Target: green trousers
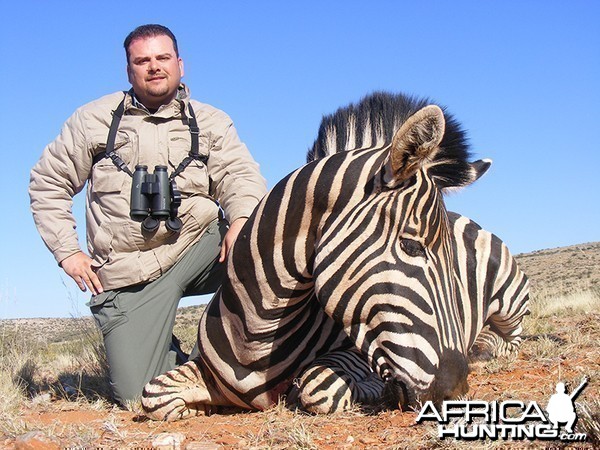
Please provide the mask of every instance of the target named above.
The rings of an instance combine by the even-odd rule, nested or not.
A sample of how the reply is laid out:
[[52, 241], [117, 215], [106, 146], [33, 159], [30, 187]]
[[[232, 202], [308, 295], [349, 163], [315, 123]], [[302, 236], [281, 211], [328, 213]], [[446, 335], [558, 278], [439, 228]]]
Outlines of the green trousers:
[[178, 304], [183, 296], [208, 294], [215, 292], [221, 284], [226, 265], [218, 262], [222, 240], [227, 229], [226, 223], [214, 221], [199, 241], [193, 245], [176, 264], [158, 279], [153, 282], [105, 292], [93, 297], [89, 304], [92, 313], [102, 333], [109, 367], [110, 381], [115, 399], [124, 405], [126, 401], [138, 398], [141, 394], [143, 387], [150, 379], [176, 367], [176, 353], [171, 349], [172, 335]]

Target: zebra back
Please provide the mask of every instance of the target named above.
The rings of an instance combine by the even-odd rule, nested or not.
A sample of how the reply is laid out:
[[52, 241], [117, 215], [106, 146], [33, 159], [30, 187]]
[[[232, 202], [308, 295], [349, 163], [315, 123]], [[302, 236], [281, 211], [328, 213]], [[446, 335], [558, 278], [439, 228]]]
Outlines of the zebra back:
[[475, 222], [456, 213], [449, 213], [449, 218], [452, 225], [455, 249], [455, 266], [457, 270], [457, 283], [463, 299], [461, 313], [466, 338], [471, 355], [475, 359], [488, 358], [503, 355], [515, 350], [521, 342], [522, 320], [528, 314], [529, 282], [527, 277], [520, 268], [505, 244], [495, 235], [483, 229]]

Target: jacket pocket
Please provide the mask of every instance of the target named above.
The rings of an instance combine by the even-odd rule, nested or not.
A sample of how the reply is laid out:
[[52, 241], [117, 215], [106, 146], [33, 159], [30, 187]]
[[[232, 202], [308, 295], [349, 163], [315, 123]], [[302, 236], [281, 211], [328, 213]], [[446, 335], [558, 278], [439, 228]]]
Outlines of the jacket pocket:
[[[117, 168], [110, 158], [106, 157], [96, 163], [92, 169], [91, 182], [92, 191], [99, 194], [108, 193], [121, 192], [123, 186], [129, 175]], [[131, 170], [132, 148], [132, 143], [126, 136], [115, 143], [115, 152]]]
[[[209, 179], [207, 167], [204, 163], [198, 160], [192, 160], [190, 163], [175, 179], [176, 184], [179, 191], [190, 196], [194, 194], [209, 194]], [[190, 149], [189, 144], [184, 140], [174, 140], [169, 143], [169, 164], [171, 172], [177, 169], [181, 163], [189, 154]], [[206, 153], [205, 149], [200, 147], [200, 155]]]

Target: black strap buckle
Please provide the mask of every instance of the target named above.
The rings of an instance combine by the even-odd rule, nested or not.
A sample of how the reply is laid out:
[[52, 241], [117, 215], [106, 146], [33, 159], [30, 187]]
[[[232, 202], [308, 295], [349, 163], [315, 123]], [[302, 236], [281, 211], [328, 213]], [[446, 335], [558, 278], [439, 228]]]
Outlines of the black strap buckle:
[[108, 155], [111, 159], [112, 160], [114, 165], [120, 170], [124, 172], [133, 177], [133, 175], [126, 163], [115, 153], [113, 152]]

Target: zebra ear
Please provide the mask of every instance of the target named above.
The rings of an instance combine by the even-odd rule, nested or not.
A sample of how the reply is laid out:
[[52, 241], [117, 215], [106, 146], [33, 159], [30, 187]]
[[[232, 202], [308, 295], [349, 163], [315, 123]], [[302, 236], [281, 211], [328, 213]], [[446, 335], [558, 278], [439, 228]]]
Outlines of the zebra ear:
[[478, 160], [471, 163], [470, 164], [472, 176], [472, 182], [476, 181], [484, 175], [492, 165], [492, 159], [481, 159], [483, 160]]
[[429, 105], [416, 112], [406, 121], [396, 133], [393, 139], [390, 151], [390, 160], [393, 177], [396, 181], [406, 180], [416, 173], [419, 168], [428, 160], [432, 160], [444, 135], [445, 129], [445, 121], [442, 109], [435, 105]]
[[[459, 190], [473, 183], [483, 176], [488, 170], [492, 163], [492, 159], [484, 159], [464, 164], [462, 168], [458, 168], [450, 166], [446, 167], [447, 174], [441, 170], [434, 176], [436, 185], [446, 193], [447, 193]], [[456, 177], [458, 173], [463, 174], [459, 177]]]

